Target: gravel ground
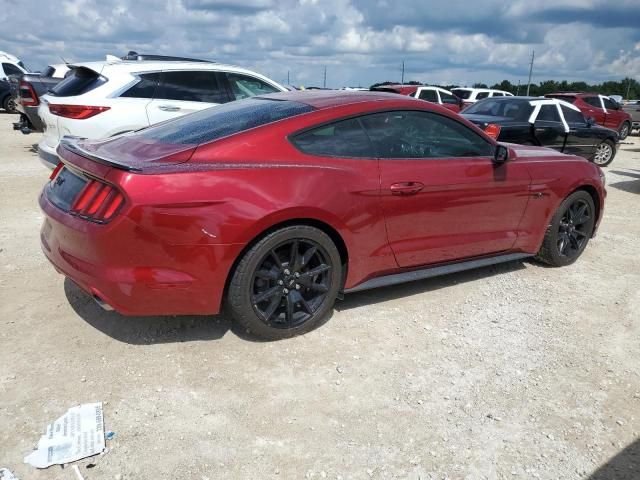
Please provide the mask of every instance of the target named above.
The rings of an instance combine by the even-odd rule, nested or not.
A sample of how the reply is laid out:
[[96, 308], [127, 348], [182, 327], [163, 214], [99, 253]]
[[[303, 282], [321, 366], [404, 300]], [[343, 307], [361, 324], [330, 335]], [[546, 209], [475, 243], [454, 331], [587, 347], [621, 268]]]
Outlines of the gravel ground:
[[105, 455], [79, 462], [85, 479], [275, 479], [279, 478], [410, 479], [592, 478], [599, 479], [640, 479], [640, 138], [629, 138], [607, 172], [609, 198], [600, 232], [577, 263], [561, 270], [520, 262], [347, 296], [324, 326], [305, 336], [274, 343], [257, 342], [240, 333], [223, 317], [171, 317], [131, 318], [100, 310], [88, 297], [54, 271], [40, 251], [39, 233], [42, 217], [36, 199], [49, 174], [33, 152], [39, 136], [10, 131], [11, 115], [0, 114], [0, 465], [11, 468], [21, 479], [75, 479], [70, 467], [36, 470], [21, 461], [35, 445], [46, 424], [75, 404], [104, 401], [106, 429], [117, 432]]

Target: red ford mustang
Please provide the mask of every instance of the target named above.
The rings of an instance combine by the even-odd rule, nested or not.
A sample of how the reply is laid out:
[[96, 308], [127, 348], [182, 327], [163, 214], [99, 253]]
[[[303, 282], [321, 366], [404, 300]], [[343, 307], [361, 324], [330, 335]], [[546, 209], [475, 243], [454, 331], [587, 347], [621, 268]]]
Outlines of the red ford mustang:
[[498, 144], [466, 120], [434, 104], [392, 94], [369, 92], [319, 92], [292, 92], [256, 97], [209, 109], [133, 133], [101, 141], [66, 140], [58, 149], [62, 161], [41, 194], [40, 204], [46, 216], [40, 236], [44, 253], [57, 269], [92, 295], [104, 307], [129, 315], [216, 314], [225, 302], [235, 320], [261, 337], [276, 339], [305, 332], [320, 324], [340, 294], [533, 256], [555, 266], [569, 265], [582, 253], [602, 217], [605, 194], [602, 170], [586, 160], [542, 148]]

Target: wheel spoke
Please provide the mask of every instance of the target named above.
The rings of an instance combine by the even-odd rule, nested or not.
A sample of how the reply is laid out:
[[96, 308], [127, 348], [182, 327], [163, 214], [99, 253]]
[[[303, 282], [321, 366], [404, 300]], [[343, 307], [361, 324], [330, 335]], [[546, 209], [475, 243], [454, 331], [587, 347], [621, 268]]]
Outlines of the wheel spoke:
[[279, 296], [273, 296], [270, 303], [267, 308], [263, 313], [263, 316], [264, 320], [268, 322], [275, 312], [281, 303], [281, 296], [277, 295]]
[[295, 304], [292, 297], [294, 292], [290, 292], [286, 297], [286, 304], [285, 319], [288, 325], [291, 326], [293, 325], [294, 310]]
[[331, 269], [330, 265], [322, 264], [321, 265], [301, 274], [299, 278], [311, 278], [316, 276]]
[[254, 305], [262, 302], [275, 296], [280, 296], [282, 291], [281, 287], [276, 286], [262, 292], [258, 294], [253, 296]]
[[316, 246], [312, 246], [306, 251], [302, 257], [300, 265], [300, 268], [305, 267], [314, 255], [315, 255], [317, 251], [317, 247]]
[[312, 283], [307, 287], [310, 289], [314, 291], [322, 293], [326, 293], [328, 291], [328, 287], [326, 285], [319, 283]]
[[586, 237], [587, 235], [587, 234], [579, 230], [574, 230], [574, 234], [579, 237]]
[[303, 297], [297, 290], [295, 290], [291, 292], [291, 295], [294, 303], [299, 303], [304, 310], [309, 314], [313, 314], [313, 310], [311, 307]]
[[299, 268], [298, 266], [299, 262], [298, 260], [299, 242], [298, 240], [294, 240], [291, 245], [290, 258], [288, 264], [290, 270], [293, 271], [297, 270]]
[[275, 261], [275, 265], [281, 270], [283, 270], [283, 266], [278, 255], [276, 251], [272, 249], [271, 251], [270, 249], [270, 254], [274, 261]]

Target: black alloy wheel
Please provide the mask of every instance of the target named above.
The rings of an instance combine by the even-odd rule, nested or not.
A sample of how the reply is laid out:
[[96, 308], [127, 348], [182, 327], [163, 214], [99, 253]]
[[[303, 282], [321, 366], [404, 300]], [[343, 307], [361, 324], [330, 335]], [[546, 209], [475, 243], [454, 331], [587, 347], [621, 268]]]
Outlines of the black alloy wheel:
[[317, 243], [308, 239], [292, 239], [272, 248], [262, 259], [253, 275], [252, 284], [252, 304], [255, 311], [265, 324], [272, 327], [289, 329], [297, 327], [309, 320], [322, 304], [331, 286], [331, 263], [325, 250]]
[[333, 240], [320, 229], [305, 225], [295, 225], [282, 228], [267, 234], [256, 242], [240, 259], [232, 274], [227, 292], [226, 307], [236, 322], [258, 337], [271, 340], [282, 339], [305, 333], [319, 326], [328, 318], [343, 281], [343, 267], [340, 254]]

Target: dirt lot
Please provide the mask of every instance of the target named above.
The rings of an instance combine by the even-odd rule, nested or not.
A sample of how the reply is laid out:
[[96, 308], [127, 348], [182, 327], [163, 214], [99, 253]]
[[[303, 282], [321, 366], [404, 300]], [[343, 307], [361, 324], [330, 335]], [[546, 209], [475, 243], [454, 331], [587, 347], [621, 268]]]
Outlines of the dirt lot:
[[0, 113], [0, 467], [10, 467], [20, 479], [75, 479], [70, 468], [53, 467], [39, 471], [21, 462], [35, 445], [46, 424], [75, 404], [104, 401], [106, 429], [117, 432], [105, 455], [79, 464], [86, 480], [119, 479], [436, 478], [441, 479], [557, 478], [640, 479], [640, 138], [630, 138], [607, 171], [609, 198], [600, 232], [576, 265], [558, 270], [521, 262], [347, 296], [324, 327], [302, 337], [274, 343], [257, 342], [240, 333], [223, 317], [175, 317], [129, 318], [101, 310], [88, 297], [55, 272], [39, 250], [39, 231], [42, 218], [36, 199], [49, 173], [39, 162], [33, 148], [40, 135], [25, 136], [9, 129], [13, 116]]

